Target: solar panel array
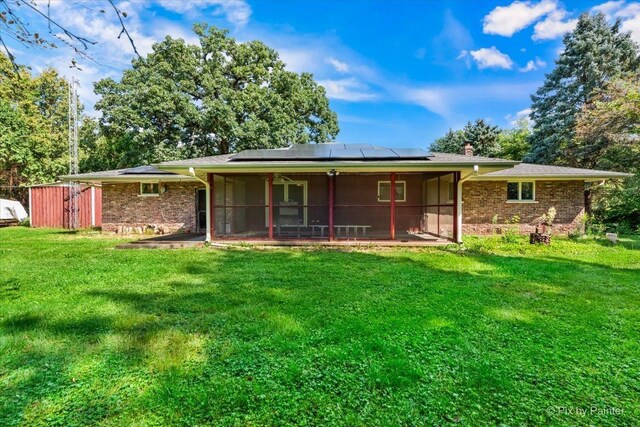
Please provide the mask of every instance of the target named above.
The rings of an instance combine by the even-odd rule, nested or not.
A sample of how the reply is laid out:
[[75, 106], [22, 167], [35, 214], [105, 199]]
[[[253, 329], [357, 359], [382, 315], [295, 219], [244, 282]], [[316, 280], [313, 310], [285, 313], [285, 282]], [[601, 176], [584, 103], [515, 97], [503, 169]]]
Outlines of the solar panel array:
[[127, 169], [120, 172], [121, 175], [148, 175], [146, 174], [153, 175], [159, 175], [165, 174], [172, 175], [172, 172], [162, 171], [152, 166], [148, 165], [146, 166], [140, 166], [132, 168]]
[[234, 155], [230, 159], [233, 161], [262, 161], [275, 160], [279, 161], [296, 160], [360, 160], [364, 161], [371, 160], [410, 160], [426, 159], [432, 155], [425, 150], [414, 148], [394, 148], [378, 147], [368, 144], [297, 144], [285, 149], [260, 149], [243, 151]]

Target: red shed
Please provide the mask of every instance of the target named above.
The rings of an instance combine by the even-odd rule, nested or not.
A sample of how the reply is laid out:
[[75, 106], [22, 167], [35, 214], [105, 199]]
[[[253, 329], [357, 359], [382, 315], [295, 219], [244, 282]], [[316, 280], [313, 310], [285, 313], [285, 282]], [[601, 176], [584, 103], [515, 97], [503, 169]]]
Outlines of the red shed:
[[[70, 195], [73, 187], [66, 183], [56, 183], [32, 186], [29, 190], [29, 207], [30, 223], [32, 227], [70, 228]], [[80, 228], [98, 227], [102, 225], [102, 188], [95, 186], [79, 185], [80, 193], [78, 197], [78, 220]]]

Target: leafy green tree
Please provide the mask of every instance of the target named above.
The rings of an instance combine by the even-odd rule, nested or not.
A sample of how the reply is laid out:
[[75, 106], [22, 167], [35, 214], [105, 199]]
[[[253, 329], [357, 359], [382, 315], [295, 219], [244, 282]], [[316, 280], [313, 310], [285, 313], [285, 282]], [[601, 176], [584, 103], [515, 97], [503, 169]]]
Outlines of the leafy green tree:
[[637, 46], [632, 40], [629, 33], [621, 33], [619, 20], [610, 26], [604, 14], [600, 13], [593, 15], [586, 13], [580, 16], [576, 28], [563, 38], [564, 48], [552, 72], [547, 75], [544, 83], [532, 97], [532, 109], [531, 118], [534, 122], [533, 133], [531, 137], [531, 150], [524, 159], [529, 162], [556, 164], [564, 164], [572, 166], [586, 166], [573, 146], [577, 113], [591, 100], [597, 89], [616, 76], [637, 70], [640, 63]]
[[515, 127], [502, 131], [498, 138], [499, 150], [496, 157], [513, 160], [521, 161], [530, 150], [530, 145], [528, 140], [531, 134], [530, 122], [526, 119], [522, 119], [517, 122]]
[[465, 144], [462, 130], [458, 130], [454, 131], [451, 128], [444, 136], [437, 139], [430, 145], [430, 150], [434, 152], [451, 153], [462, 154], [464, 145]]
[[82, 172], [88, 172], [106, 170], [116, 168], [121, 155], [115, 151], [119, 147], [115, 143], [101, 133], [97, 119], [90, 117], [84, 117], [78, 131], [79, 151], [79, 170]]
[[230, 153], [246, 149], [282, 147], [292, 143], [326, 142], [334, 139], [338, 132], [336, 114], [330, 109], [324, 88], [316, 83], [309, 73], [298, 74], [286, 70], [276, 51], [258, 41], [237, 43], [226, 31], [204, 25], [197, 25], [193, 28], [200, 39], [199, 45], [187, 45], [184, 40], [168, 38], [154, 45], [153, 50], [146, 58], [133, 59], [132, 68], [125, 71], [121, 80], [104, 79], [95, 84], [95, 92], [103, 97], [95, 106], [102, 114], [100, 125], [102, 132], [116, 147], [113, 151], [120, 155], [116, 165], [121, 167], [179, 158]]
[[13, 63], [4, 55], [0, 55], [0, 186], [11, 188], [42, 182], [54, 181], [58, 175], [66, 172], [68, 165], [67, 149], [68, 145], [68, 85], [53, 69], [47, 69], [34, 77], [25, 67], [19, 67], [17, 75], [13, 70]]
[[609, 181], [601, 186], [593, 187], [593, 212], [600, 222], [626, 224], [628, 229], [637, 229], [640, 224], [640, 80], [634, 76], [626, 78], [615, 79], [604, 86], [588, 105], [584, 106], [577, 117], [575, 145], [576, 151], [584, 160], [586, 164], [599, 169], [623, 171], [634, 173], [634, 177], [623, 182]]
[[576, 125], [575, 150], [587, 166], [601, 169], [625, 171], [634, 171], [640, 168], [640, 81], [638, 77], [633, 77], [615, 79], [608, 83], [594, 96], [589, 104], [584, 106], [577, 116]]
[[0, 98], [0, 176], [5, 186], [10, 189], [20, 184], [22, 179], [21, 172], [22, 167], [33, 160], [29, 138], [26, 125], [19, 111], [5, 100]]

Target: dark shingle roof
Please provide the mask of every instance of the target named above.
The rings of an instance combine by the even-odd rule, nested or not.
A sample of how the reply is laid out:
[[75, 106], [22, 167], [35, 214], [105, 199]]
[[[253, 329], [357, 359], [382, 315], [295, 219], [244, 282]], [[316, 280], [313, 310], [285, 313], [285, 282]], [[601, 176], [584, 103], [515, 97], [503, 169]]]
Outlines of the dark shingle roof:
[[190, 180], [194, 178], [177, 174], [159, 169], [153, 166], [147, 165], [130, 168], [120, 169], [86, 173], [73, 175], [66, 175], [59, 177], [64, 181], [83, 181], [88, 180], [92, 181], [109, 180], [130, 180], [134, 181], [137, 179], [146, 180], [150, 179], [167, 180]]
[[505, 169], [481, 175], [479, 178], [487, 177], [488, 178], [500, 177], [509, 178], [532, 178], [536, 177], [545, 178], [581, 177], [590, 178], [623, 178], [633, 176], [630, 174], [617, 172], [597, 170], [568, 167], [524, 163], [520, 163], [512, 168]]

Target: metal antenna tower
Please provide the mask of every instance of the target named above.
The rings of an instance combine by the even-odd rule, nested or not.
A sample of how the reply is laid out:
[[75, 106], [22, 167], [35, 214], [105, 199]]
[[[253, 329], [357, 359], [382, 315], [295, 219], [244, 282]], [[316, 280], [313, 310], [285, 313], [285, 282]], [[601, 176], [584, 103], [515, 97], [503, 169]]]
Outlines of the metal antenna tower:
[[[69, 174], [74, 175], [78, 173], [78, 101], [77, 88], [80, 82], [72, 75], [68, 85], [68, 130], [69, 146], [68, 150], [69, 164]], [[68, 200], [69, 212], [69, 229], [77, 229], [79, 226], [79, 198], [80, 192], [79, 184], [75, 182], [69, 182], [69, 196]]]

